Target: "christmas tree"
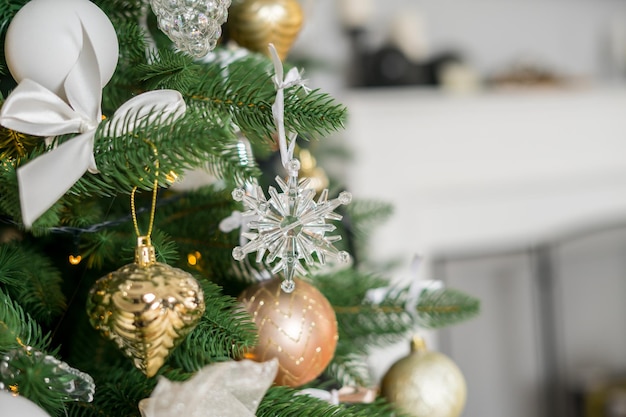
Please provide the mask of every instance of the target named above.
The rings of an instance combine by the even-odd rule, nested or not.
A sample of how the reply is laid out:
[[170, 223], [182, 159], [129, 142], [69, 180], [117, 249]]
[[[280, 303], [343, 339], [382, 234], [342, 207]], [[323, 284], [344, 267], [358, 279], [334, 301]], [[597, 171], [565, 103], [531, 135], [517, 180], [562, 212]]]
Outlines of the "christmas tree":
[[[366, 361], [369, 349], [408, 339], [417, 328], [438, 328], [476, 315], [478, 301], [453, 289], [440, 289], [388, 288], [372, 299], [369, 290], [389, 287], [388, 278], [368, 272], [359, 261], [365, 254], [368, 231], [392, 212], [388, 205], [314, 187], [296, 159], [300, 150], [346, 125], [347, 109], [324, 92], [306, 87], [299, 71], [282, 62], [297, 31], [300, 11], [295, 1], [229, 1], [61, 0], [6, 0], [0, 7], [2, 39], [2, 107], [0, 114], [0, 394], [27, 399], [52, 416], [160, 416], [186, 413], [190, 415], [327, 416], [391, 416], [400, 413], [384, 398], [366, 398], [359, 393], [376, 394]], [[175, 186], [192, 170], [208, 171], [215, 179], [191, 190]], [[257, 21], [268, 6], [286, 12], [289, 18], [280, 23]], [[341, 394], [333, 401], [305, 394], [311, 388]], [[291, 310], [264, 308], [285, 299]], [[287, 333], [296, 325], [299, 336], [293, 340]], [[218, 46], [224, 22], [228, 31]], [[342, 387], [357, 395], [341, 395]]]

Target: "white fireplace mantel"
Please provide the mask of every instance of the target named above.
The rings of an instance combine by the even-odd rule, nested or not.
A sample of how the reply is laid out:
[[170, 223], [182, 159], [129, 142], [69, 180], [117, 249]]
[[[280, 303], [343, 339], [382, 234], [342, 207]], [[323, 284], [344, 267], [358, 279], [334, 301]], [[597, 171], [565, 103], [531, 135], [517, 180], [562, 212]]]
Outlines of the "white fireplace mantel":
[[377, 233], [374, 253], [382, 258], [400, 254], [431, 253], [460, 249], [530, 243], [579, 226], [626, 215], [626, 88], [583, 88], [566, 90], [497, 91], [463, 95], [454, 95], [428, 90], [410, 88], [350, 91], [339, 97], [349, 108], [348, 130], [345, 134], [356, 160], [348, 169], [347, 183], [355, 196], [381, 199], [393, 203], [396, 211], [394, 218]]

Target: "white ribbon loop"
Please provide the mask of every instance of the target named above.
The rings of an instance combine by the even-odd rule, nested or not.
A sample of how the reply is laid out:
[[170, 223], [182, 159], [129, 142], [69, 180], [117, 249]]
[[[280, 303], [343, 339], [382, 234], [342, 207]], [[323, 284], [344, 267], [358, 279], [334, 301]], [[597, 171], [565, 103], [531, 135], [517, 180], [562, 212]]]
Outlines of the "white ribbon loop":
[[62, 144], [53, 150], [39, 157], [18, 169], [17, 174], [23, 222], [26, 228], [30, 228], [33, 222], [38, 218], [70, 189], [90, 167], [95, 166], [92, 152], [94, 135], [87, 133], [78, 136]]
[[[0, 124], [10, 129], [37, 136], [52, 136], [74, 133], [79, 134], [54, 149], [18, 168], [17, 175], [23, 223], [28, 228], [79, 180], [85, 172], [98, 173], [93, 152], [95, 133], [101, 121], [101, 104], [102, 90], [98, 62], [93, 46], [87, 34], [83, 28], [83, 46], [77, 61], [64, 82], [64, 91], [67, 102], [33, 80], [24, 79], [6, 99], [0, 111]], [[112, 121], [135, 119], [143, 119], [148, 123], [172, 122], [184, 114], [186, 107], [182, 96], [175, 90], [160, 90], [142, 94], [128, 101], [114, 114]], [[126, 132], [127, 128], [123, 126], [113, 131], [118, 135]]]
[[5, 101], [0, 110], [0, 123], [10, 129], [31, 135], [40, 136], [53, 136], [78, 132], [83, 124], [88, 122], [65, 102], [49, 90], [37, 83], [29, 79], [25, 79], [15, 88]]
[[301, 77], [301, 75], [295, 67], [290, 70], [285, 77], [283, 66], [274, 45], [270, 43], [268, 47], [274, 67], [275, 73], [273, 79], [277, 92], [275, 101], [272, 107], [272, 113], [277, 129], [279, 149], [281, 154], [281, 162], [285, 168], [293, 156], [297, 134], [296, 132], [286, 132], [284, 124], [284, 90], [294, 86], [300, 86], [304, 88], [308, 91], [304, 85], [305, 81]]
[[[175, 90], [154, 90], [139, 95], [128, 100], [118, 108], [109, 121], [109, 125], [112, 130], [108, 133], [118, 136], [128, 133], [132, 130], [132, 125], [137, 126], [142, 123], [151, 124], [157, 123], [161, 124], [166, 123], [171, 123], [183, 116], [186, 110], [186, 104], [181, 94]], [[131, 125], [127, 122], [132, 121]]]
[[76, 63], [69, 73], [64, 83], [64, 90], [69, 103], [76, 113], [82, 116], [84, 122], [81, 128], [90, 129], [87, 131], [95, 131], [102, 118], [101, 108], [102, 92], [100, 72], [96, 54], [93, 46], [86, 32], [83, 27], [83, 47]]

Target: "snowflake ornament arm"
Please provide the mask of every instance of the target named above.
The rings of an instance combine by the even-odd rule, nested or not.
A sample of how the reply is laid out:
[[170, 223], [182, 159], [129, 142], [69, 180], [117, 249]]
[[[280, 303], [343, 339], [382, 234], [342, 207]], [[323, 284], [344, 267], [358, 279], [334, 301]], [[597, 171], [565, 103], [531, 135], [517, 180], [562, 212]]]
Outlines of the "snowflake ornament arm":
[[[285, 279], [282, 284], [282, 289], [286, 292], [292, 292], [295, 285], [293, 279], [296, 274], [306, 275], [304, 264], [313, 265], [317, 262], [325, 264], [328, 256], [342, 262], [348, 262], [350, 257], [347, 252], [338, 250], [333, 244], [342, 238], [338, 235], [327, 235], [337, 229], [334, 225], [325, 222], [328, 220], [341, 220], [342, 216], [333, 211], [340, 206], [350, 203], [352, 194], [343, 191], [337, 198], [328, 200], [328, 189], [323, 190], [317, 200], [314, 199], [316, 191], [310, 187], [310, 178], [298, 179], [297, 169], [293, 169], [286, 183], [280, 176], [275, 178], [282, 192], [278, 192], [274, 187], [269, 187], [269, 201], [265, 196], [262, 189], [257, 186], [253, 195], [240, 188], [234, 190], [232, 194], [235, 201], [242, 201], [247, 210], [242, 216], [250, 219], [248, 226], [251, 231], [243, 234], [250, 241], [242, 246], [238, 246], [233, 249], [233, 257], [241, 262], [249, 253], [257, 252], [256, 261], [260, 263], [264, 261], [272, 267], [271, 272], [275, 274], [282, 271]], [[291, 162], [297, 165], [297, 159]]]

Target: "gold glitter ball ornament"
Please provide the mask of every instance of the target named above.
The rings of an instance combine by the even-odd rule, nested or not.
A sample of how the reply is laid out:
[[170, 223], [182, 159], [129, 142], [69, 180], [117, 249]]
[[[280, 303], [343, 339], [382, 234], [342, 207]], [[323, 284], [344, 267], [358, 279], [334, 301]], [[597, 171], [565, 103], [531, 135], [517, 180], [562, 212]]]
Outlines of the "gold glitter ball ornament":
[[393, 364], [383, 378], [381, 385], [381, 393], [386, 399], [408, 415], [415, 417], [458, 417], [463, 410], [466, 400], [466, 384], [462, 373], [453, 361], [443, 354], [427, 350], [423, 339], [416, 337], [412, 342], [410, 354]]
[[114, 342], [126, 356], [132, 359], [134, 365], [149, 377], [154, 376], [172, 351], [197, 324], [205, 310], [204, 299], [201, 287], [191, 274], [163, 263], [156, 262], [154, 248], [147, 237], [140, 237], [133, 264], [129, 264], [99, 279], [91, 289], [87, 301], [87, 312], [92, 326]]
[[273, 43], [281, 60], [284, 60], [300, 31], [303, 21], [303, 14], [301, 6], [297, 0], [234, 0], [229, 10], [229, 16], [227, 25], [229, 36], [240, 45], [253, 51], [268, 54], [268, 44]]
[[314, 379], [322, 373], [333, 357], [338, 339], [336, 316], [332, 307], [326, 298], [312, 285], [297, 278], [294, 291], [288, 294], [281, 289], [281, 278], [275, 278], [247, 288], [239, 297], [245, 308], [252, 316], [258, 328], [258, 345], [246, 354], [246, 358], [261, 362], [276, 358], [279, 365], [275, 382], [279, 385], [298, 387]]

